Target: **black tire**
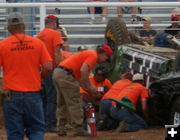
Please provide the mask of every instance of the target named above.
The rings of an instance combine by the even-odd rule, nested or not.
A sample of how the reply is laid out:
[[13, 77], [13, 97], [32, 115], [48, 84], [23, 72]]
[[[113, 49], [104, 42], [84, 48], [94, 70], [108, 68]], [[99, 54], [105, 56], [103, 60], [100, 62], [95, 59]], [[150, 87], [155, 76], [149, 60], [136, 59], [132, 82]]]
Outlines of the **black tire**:
[[105, 32], [105, 44], [109, 45], [112, 48], [113, 52], [114, 52], [110, 63], [105, 63], [104, 66], [106, 66], [110, 71], [113, 68], [116, 60], [116, 54], [118, 46], [121, 45], [130, 43], [130, 37], [129, 37], [127, 28], [125, 23], [119, 18], [112, 18], [114, 19], [110, 19], [107, 24]]
[[[178, 115], [180, 115], [180, 100], [180, 96], [176, 97], [175, 97], [172, 104], [170, 118], [170, 124], [177, 124], [177, 121], [180, 126], [180, 116], [179, 117]], [[178, 117], [177, 119], [177, 115]]]
[[179, 51], [177, 55], [176, 56], [176, 57], [174, 61], [173, 70], [178, 71], [180, 70], [180, 52]]
[[113, 51], [117, 51], [116, 50], [119, 45], [127, 44], [130, 43], [130, 39], [129, 37], [127, 28], [125, 23], [119, 18], [113, 18], [108, 21], [107, 26], [105, 32], [105, 43], [110, 46], [112, 47]]

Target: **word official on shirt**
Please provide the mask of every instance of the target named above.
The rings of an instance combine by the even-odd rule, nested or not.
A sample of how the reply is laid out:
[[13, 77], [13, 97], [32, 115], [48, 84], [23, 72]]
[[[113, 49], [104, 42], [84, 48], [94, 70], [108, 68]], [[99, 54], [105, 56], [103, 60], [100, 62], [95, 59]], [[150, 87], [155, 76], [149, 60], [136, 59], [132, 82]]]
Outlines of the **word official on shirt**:
[[180, 140], [180, 125], [165, 125], [165, 140]]

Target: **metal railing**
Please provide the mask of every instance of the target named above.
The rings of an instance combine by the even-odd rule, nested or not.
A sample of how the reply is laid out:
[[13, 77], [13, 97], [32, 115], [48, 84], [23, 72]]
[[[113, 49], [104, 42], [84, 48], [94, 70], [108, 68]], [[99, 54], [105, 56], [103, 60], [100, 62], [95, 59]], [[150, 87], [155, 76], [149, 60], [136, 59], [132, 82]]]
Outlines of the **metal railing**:
[[[71, 7], [72, 7], [77, 10], [82, 9], [86, 10], [87, 7], [92, 7], [90, 6], [99, 7], [103, 7], [105, 6], [109, 8], [107, 9], [114, 9], [120, 6], [123, 7], [127, 6], [128, 7], [134, 6], [138, 7], [142, 7], [145, 9], [151, 8], [155, 9], [155, 8], [159, 9], [168, 8], [174, 8], [180, 6], [180, 2], [58, 2], [60, 3], [54, 2], [56, 3], [0, 3], [0, 9], [3, 8], [11, 9], [12, 8], [33, 8], [38, 9], [38, 13], [34, 13], [34, 18], [38, 18], [38, 21], [34, 21], [34, 23], [28, 23], [30, 24], [34, 24], [34, 26], [30, 26], [32, 27], [26, 30], [38, 31], [36, 32], [38, 32], [44, 28], [44, 19], [48, 13], [47, 12], [48, 9], [58, 8], [59, 9], [65, 9], [71, 11]], [[81, 30], [89, 28], [103, 29], [102, 32], [105, 28], [107, 24], [96, 24], [90, 25], [87, 23], [82, 23], [84, 24], [78, 23], [69, 23], [63, 24], [63, 22], [62, 21], [61, 25], [66, 28], [70, 28], [70, 30], [78, 28], [78, 29], [81, 28]], [[88, 38], [86, 39], [94, 38], [92, 39], [104, 38], [104, 34], [88, 34], [90, 33], [85, 34], [81, 33], [82, 34], [68, 34], [68, 38], [78, 38], [83, 39]], [[79, 14], [79, 15], [72, 13], [68, 14], [64, 14], [56, 15], [61, 19], [65, 19], [74, 18], [74, 19], [78, 18], [82, 19], [89, 18], [90, 20], [90, 16], [88, 13], [84, 14]], [[151, 17], [158, 18], [170, 18], [171, 13], [152, 13], [148, 14], [141, 13], [136, 15], [141, 17], [147, 15]], [[170, 25], [170, 21], [165, 21], [162, 23], [158, 23], [158, 20], [157, 23], [153, 23], [151, 27], [158, 27], [156, 28], [166, 27]], [[127, 27], [130, 28], [142, 27], [142, 23], [134, 24], [127, 23]], [[0, 20], [5, 20], [5, 16], [9, 15], [7, 14], [9, 13], [2, 15], [1, 13]], [[0, 27], [0, 31], [6, 31], [5, 28], [6, 23], [4, 23], [4, 29], [2, 25]], [[117, 17], [117, 15], [113, 14], [108, 14], [108, 18]], [[129, 15], [124, 15], [124, 17], [130, 17], [130, 13]], [[2, 36], [2, 38], [6, 37], [7, 36]], [[30, 29], [33, 27], [35, 29]], [[31, 14], [29, 13], [28, 17]], [[30, 21], [26, 21], [27, 23]], [[99, 16], [100, 18], [100, 15], [96, 15]]]

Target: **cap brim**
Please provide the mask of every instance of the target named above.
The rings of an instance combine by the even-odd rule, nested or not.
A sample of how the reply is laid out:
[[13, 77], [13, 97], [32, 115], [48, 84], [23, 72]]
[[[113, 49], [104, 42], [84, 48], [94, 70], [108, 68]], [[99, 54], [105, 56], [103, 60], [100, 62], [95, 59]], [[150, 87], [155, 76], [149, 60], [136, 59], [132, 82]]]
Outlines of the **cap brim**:
[[132, 105], [130, 105], [121, 100], [113, 99], [112, 98], [110, 99], [116, 102], [116, 103], [122, 106], [124, 106], [124, 107], [133, 111], [135, 111], [135, 107]]

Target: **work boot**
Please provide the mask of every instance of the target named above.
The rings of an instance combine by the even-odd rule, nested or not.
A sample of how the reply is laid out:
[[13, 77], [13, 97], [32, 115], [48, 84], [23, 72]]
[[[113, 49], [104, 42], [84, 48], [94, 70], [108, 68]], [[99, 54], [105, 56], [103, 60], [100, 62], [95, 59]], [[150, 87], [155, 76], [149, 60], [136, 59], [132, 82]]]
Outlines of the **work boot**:
[[118, 127], [116, 128], [116, 132], [126, 132], [126, 122], [124, 120], [120, 122]]
[[102, 131], [102, 130], [106, 130], [107, 126], [108, 118], [106, 115], [101, 115], [97, 124], [97, 130]]

